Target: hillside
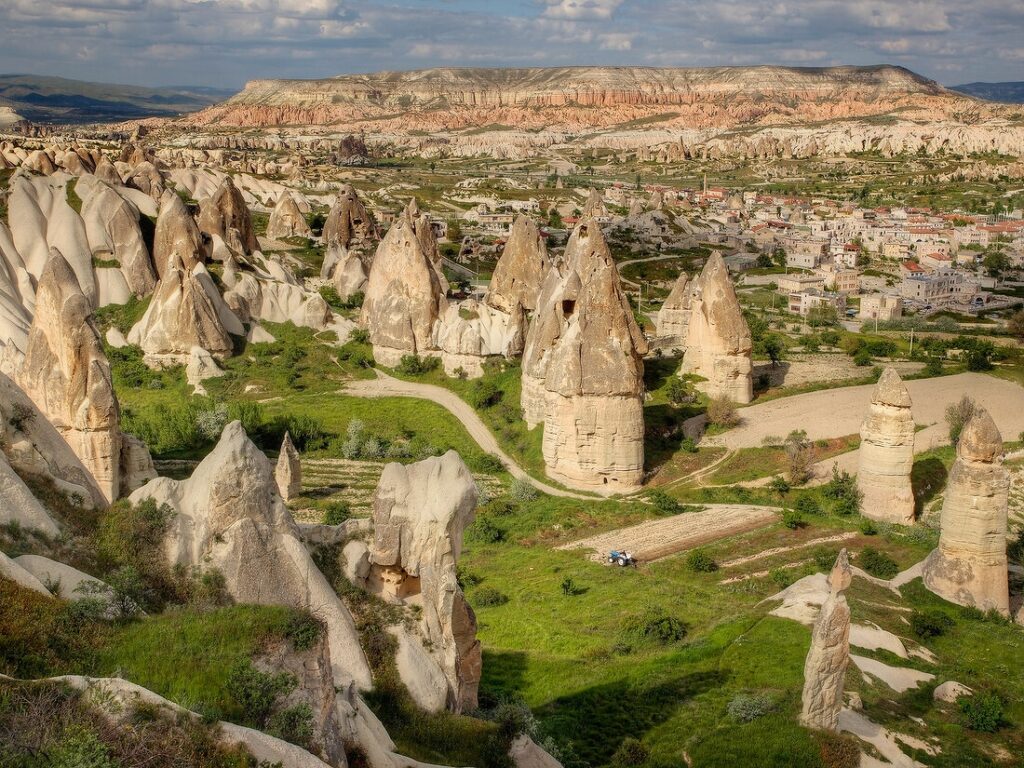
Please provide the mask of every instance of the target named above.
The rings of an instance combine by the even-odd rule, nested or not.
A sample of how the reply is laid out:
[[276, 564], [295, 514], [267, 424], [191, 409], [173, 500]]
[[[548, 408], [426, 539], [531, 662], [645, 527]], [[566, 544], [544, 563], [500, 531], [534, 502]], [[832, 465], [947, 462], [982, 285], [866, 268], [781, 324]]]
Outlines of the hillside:
[[882, 65], [867, 67], [797, 68], [768, 66], [693, 68], [596, 67], [503, 69], [451, 68], [349, 75], [317, 80], [255, 80], [225, 103], [199, 113], [192, 120], [205, 124], [270, 126], [295, 124], [322, 125], [372, 121], [377, 129], [454, 130], [504, 124], [522, 128], [574, 131], [607, 127], [639, 120], [658, 122], [662, 127], [714, 128], [806, 122], [891, 113], [907, 109], [933, 120], [965, 112], [989, 111], [990, 107], [899, 67]]
[[98, 83], [35, 75], [11, 74], [0, 76], [0, 104], [7, 105], [24, 118], [39, 123], [84, 123], [126, 120], [157, 116], [169, 117], [195, 111], [215, 103], [231, 95], [231, 91], [206, 88], [177, 87], [165, 88], [149, 88], [136, 86]]
[[1018, 104], [1024, 103], [1024, 82], [977, 82], [953, 86], [950, 89], [975, 97], [998, 102]]

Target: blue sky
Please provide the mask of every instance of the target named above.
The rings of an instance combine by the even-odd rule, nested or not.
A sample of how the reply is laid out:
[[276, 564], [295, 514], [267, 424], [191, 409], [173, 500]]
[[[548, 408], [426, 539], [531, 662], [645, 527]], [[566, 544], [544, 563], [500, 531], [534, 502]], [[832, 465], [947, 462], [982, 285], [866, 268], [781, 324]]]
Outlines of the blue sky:
[[679, 66], [774, 64], [805, 66], [888, 63], [902, 65], [948, 85], [977, 80], [1024, 80], [1024, 0], [902, 0], [551, 0], [389, 0], [31, 0], [0, 0], [0, 71], [41, 73], [84, 79], [152, 85], [202, 85], [235, 88], [249, 79], [268, 77], [321, 77], [344, 73], [437, 66], [546, 66], [583, 64]]

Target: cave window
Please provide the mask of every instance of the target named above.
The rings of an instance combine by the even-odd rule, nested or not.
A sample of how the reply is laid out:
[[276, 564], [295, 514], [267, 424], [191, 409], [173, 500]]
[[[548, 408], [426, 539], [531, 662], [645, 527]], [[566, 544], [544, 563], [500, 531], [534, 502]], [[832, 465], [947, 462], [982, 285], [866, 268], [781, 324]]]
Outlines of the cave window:
[[562, 310], [564, 317], [568, 318], [574, 313], [576, 304], [575, 300], [569, 299], [564, 299], [562, 302]]

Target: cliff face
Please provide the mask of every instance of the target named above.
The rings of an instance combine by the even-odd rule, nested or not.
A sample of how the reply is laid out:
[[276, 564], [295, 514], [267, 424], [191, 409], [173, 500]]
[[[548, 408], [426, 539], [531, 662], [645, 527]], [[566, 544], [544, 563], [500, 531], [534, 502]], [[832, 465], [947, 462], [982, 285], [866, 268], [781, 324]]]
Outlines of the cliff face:
[[404, 72], [383, 72], [318, 80], [255, 80], [226, 102], [191, 117], [199, 124], [249, 125], [328, 124], [357, 120], [376, 120], [379, 129], [456, 129], [505, 123], [523, 128], [556, 127], [571, 130], [584, 124], [599, 128], [671, 110], [670, 122], [678, 127], [726, 127], [738, 125], [781, 123], [880, 114], [907, 107], [937, 111], [945, 115], [979, 107], [980, 102], [952, 91], [902, 68], [892, 66], [807, 68], [758, 66], [693, 68], [589, 67], [483, 69], [442, 68]]

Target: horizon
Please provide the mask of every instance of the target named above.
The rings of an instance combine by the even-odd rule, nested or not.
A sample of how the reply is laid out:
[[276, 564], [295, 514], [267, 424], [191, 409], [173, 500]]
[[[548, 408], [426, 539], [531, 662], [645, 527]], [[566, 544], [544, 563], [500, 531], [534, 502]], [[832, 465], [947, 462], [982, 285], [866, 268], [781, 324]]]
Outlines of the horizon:
[[[809, 0], [766, 8], [752, 0], [738, 2], [682, 0], [517, 0], [499, 5], [481, 0], [398, 0], [394, 5], [368, 0], [357, 7], [341, 0], [60, 0], [40, 6], [30, 0], [5, 0], [0, 6], [0, 27], [8, 43], [0, 53], [0, 69], [76, 80], [147, 87], [199, 87], [240, 90], [251, 79], [323, 79], [337, 76], [446, 67], [495, 69], [572, 66], [645, 67], [768, 67], [899, 66], [947, 86], [984, 82], [1024, 82], [1024, 49], [1019, 40], [1024, 24], [1024, 6], [1002, 0], [983, 0], [967, 9], [949, 1]], [[45, 50], [37, 43], [51, 35], [59, 41]]]

